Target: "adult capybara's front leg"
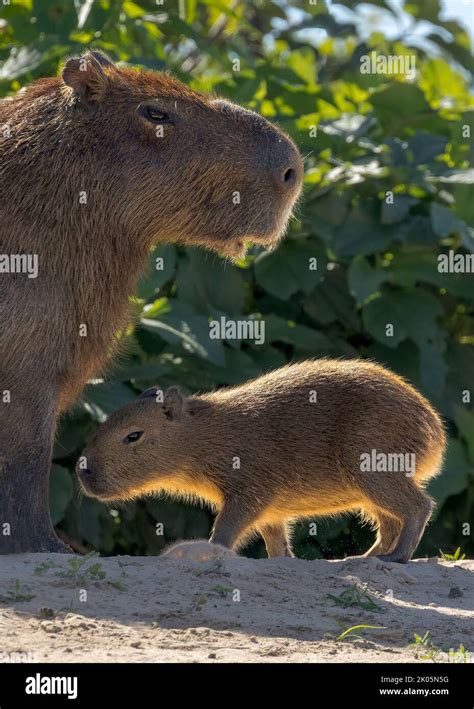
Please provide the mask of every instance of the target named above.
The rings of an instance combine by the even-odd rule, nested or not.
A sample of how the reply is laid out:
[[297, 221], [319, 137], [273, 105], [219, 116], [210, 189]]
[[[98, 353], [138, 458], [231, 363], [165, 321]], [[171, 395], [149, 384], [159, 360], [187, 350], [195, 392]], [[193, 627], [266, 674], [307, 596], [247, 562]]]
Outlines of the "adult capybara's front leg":
[[[70, 551], [55, 534], [49, 513], [48, 492], [52, 444], [56, 421], [54, 400], [50, 392], [46, 391], [40, 377], [27, 377], [11, 389], [3, 388], [3, 399], [0, 405], [0, 554], [28, 552], [61, 552]], [[4, 387], [9, 377], [3, 376]]]

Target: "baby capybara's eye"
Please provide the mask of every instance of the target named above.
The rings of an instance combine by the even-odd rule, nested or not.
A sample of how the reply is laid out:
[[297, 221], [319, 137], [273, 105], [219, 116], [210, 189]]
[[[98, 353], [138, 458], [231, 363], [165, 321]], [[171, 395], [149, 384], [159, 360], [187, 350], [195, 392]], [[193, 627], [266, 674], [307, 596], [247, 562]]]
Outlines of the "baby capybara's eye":
[[143, 433], [142, 431], [136, 431], [127, 435], [123, 440], [124, 444], [129, 444], [137, 441], [142, 437]]

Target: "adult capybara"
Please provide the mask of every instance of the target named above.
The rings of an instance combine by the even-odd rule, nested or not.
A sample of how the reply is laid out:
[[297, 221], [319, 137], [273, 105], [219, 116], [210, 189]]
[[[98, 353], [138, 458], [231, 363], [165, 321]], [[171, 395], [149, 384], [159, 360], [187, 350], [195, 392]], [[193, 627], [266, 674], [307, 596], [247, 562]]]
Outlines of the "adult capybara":
[[102, 370], [117, 332], [128, 320], [128, 298], [148, 260], [150, 246], [169, 241], [203, 246], [233, 257], [243, 253], [247, 241], [271, 245], [281, 236], [301, 187], [302, 162], [292, 141], [263, 117], [220, 99], [193, 91], [168, 74], [120, 68], [96, 51], [67, 61], [60, 77], [45, 78], [0, 103], [0, 463], [0, 552], [62, 550], [51, 524], [47, 502], [51, 448], [59, 414], [72, 403], [91, 376]]
[[186, 399], [173, 386], [163, 395], [157, 387], [147, 390], [137, 400], [114, 413], [96, 432], [76, 467], [85, 493], [103, 500], [129, 499], [148, 492], [163, 491], [175, 496], [202, 498], [219, 510], [210, 540], [231, 549], [240, 545], [252, 532], [259, 531], [264, 538], [269, 556], [290, 555], [286, 525], [289, 520], [318, 515], [332, 515], [351, 510], [359, 511], [378, 528], [377, 540], [367, 554], [376, 555], [387, 561], [407, 562], [416, 548], [432, 511], [432, 503], [422, 486], [440, 471], [446, 443], [442, 421], [426, 399], [402, 378], [369, 361], [321, 359], [286, 366], [240, 386]]

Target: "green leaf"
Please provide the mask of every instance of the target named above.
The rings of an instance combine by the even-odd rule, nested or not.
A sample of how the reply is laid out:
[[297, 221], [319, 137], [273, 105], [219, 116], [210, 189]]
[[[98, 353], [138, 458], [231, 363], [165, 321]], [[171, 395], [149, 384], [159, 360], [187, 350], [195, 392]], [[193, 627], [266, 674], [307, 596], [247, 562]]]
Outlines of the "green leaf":
[[458, 405], [453, 406], [454, 412], [454, 420], [461, 434], [467, 445], [469, 457], [472, 463], [474, 464], [474, 412]]
[[405, 253], [397, 253], [391, 261], [389, 267], [384, 269], [385, 281], [407, 287], [411, 287], [421, 282], [433, 284], [448, 291], [452, 295], [474, 301], [474, 291], [471, 280], [471, 273], [448, 273], [440, 272], [440, 254], [424, 251], [413, 250]]
[[11, 81], [20, 77], [34, 70], [39, 67], [43, 59], [43, 54], [34, 47], [12, 48], [9, 58], [0, 65], [0, 81]]
[[271, 252], [265, 252], [258, 256], [254, 265], [255, 276], [257, 283], [269, 293], [283, 300], [285, 300], [298, 291], [298, 279], [287, 267], [287, 260], [285, 252], [282, 247], [278, 247], [277, 249]]
[[285, 242], [272, 252], [262, 254], [255, 260], [255, 276], [257, 281], [266, 291], [279, 298], [285, 300], [294, 293], [300, 290], [308, 294], [311, 293], [324, 276], [327, 260], [324, 247], [315, 240], [302, 240]]
[[330, 347], [330, 343], [325, 335], [304, 325], [294, 323], [286, 320], [275, 315], [270, 315], [265, 318], [266, 326], [266, 341], [271, 342], [279, 341], [293, 345], [302, 350], [309, 352], [322, 352], [327, 351]]
[[85, 541], [91, 545], [95, 550], [101, 547], [101, 535], [102, 531], [101, 518], [101, 504], [95, 500], [85, 497], [83, 497], [81, 502], [79, 530]]
[[457, 222], [456, 215], [449, 209], [433, 201], [430, 205], [430, 212], [432, 227], [436, 234], [441, 237], [447, 237], [455, 230]]
[[408, 214], [412, 206], [418, 203], [419, 200], [409, 195], [394, 193], [393, 203], [387, 203], [385, 199], [382, 203], [381, 218], [381, 224], [395, 224], [404, 220]]
[[73, 496], [73, 483], [71, 475], [67, 469], [58, 465], [53, 465], [50, 476], [49, 495], [49, 502], [50, 512], [53, 524], [56, 525], [62, 521], [67, 508]]
[[166, 246], [161, 245], [154, 250], [150, 256], [148, 267], [144, 275], [140, 280], [137, 289], [137, 297], [147, 300], [157, 293], [159, 289], [173, 277], [175, 271], [176, 261], [176, 251], [175, 247], [170, 245]]
[[168, 302], [172, 307], [171, 312], [159, 316], [159, 319], [141, 318], [141, 326], [146, 330], [159, 336], [172, 345], [179, 345], [188, 353], [195, 354], [220, 366], [224, 366], [225, 358], [223, 344], [220, 340], [210, 339], [209, 330], [209, 321], [207, 317], [194, 314], [189, 306], [171, 298]]
[[103, 382], [105, 383], [90, 384], [84, 392], [82, 397], [85, 409], [90, 412], [95, 420], [102, 421], [117, 409], [134, 400], [136, 396], [130, 387], [116, 381]]
[[139, 5], [131, 0], [125, 0], [122, 5], [123, 10], [130, 18], [135, 19], [144, 15], [146, 11]]
[[450, 439], [441, 475], [431, 480], [428, 487], [429, 494], [433, 496], [438, 505], [434, 515], [439, 514], [443, 504], [450, 496], [459, 494], [466, 489], [472, 469], [467, 458], [465, 450], [460, 440]]
[[395, 227], [382, 225], [377, 217], [377, 204], [372, 201], [353, 207], [344, 224], [336, 229], [334, 243], [334, 247], [340, 257], [354, 256], [359, 254], [366, 255], [385, 249], [396, 239], [400, 239], [401, 235]]
[[95, 0], [75, 0], [75, 6], [78, 17], [77, 25], [78, 29], [82, 29], [86, 23], [95, 2]]
[[375, 342], [370, 345], [365, 351], [365, 355], [385, 366], [404, 377], [417, 386], [421, 386], [420, 367], [420, 356], [419, 351], [415, 344], [409, 340], [404, 340], [395, 348], [387, 347]]
[[250, 354], [239, 349], [235, 349], [226, 347], [225, 352], [226, 384], [239, 384], [249, 379], [255, 378], [262, 373], [262, 369], [255, 361]]
[[164, 374], [169, 374], [170, 369], [170, 365], [166, 363], [161, 359], [157, 357], [151, 358], [145, 362], [141, 362], [134, 360], [121, 360], [119, 365], [113, 369], [114, 378], [120, 381], [125, 382], [130, 381], [134, 383], [152, 380], [156, 381]]
[[187, 257], [181, 258], [179, 262], [177, 282], [179, 299], [205, 314], [210, 314], [217, 311], [235, 315], [243, 310], [245, 296], [244, 281], [240, 269], [228, 263], [218, 260], [214, 255], [195, 249], [187, 251]]
[[409, 335], [405, 326], [403, 315], [399, 313], [396, 302], [389, 296], [382, 296], [371, 301], [363, 307], [363, 321], [366, 329], [377, 341], [389, 347], [394, 348]]
[[447, 370], [447, 366], [444, 359], [444, 346], [438, 342], [426, 342], [421, 346], [420, 353], [420, 361], [421, 377], [423, 386], [432, 396], [439, 397], [444, 389]]
[[368, 297], [377, 292], [381, 284], [385, 278], [385, 270], [378, 268], [372, 268], [367, 259], [362, 256], [356, 256], [352, 261], [348, 270], [348, 283], [350, 292], [356, 300], [358, 304], [362, 304]]
[[446, 356], [446, 361], [449, 368], [447, 378], [447, 389], [446, 393], [447, 399], [447, 407], [450, 418], [453, 418], [454, 405], [466, 405], [466, 399], [469, 394], [469, 402], [472, 395], [472, 383], [474, 380], [474, 347], [467, 344], [449, 341]]
[[445, 152], [448, 141], [447, 137], [419, 131], [408, 141], [407, 146], [413, 161], [417, 165], [429, 163], [441, 154]]
[[421, 89], [412, 84], [394, 81], [372, 95], [370, 100], [377, 113], [377, 117], [383, 128], [388, 134], [396, 133], [402, 124], [419, 126], [424, 124], [416, 121], [417, 114], [429, 118], [430, 116], [434, 119], [437, 115], [429, 106]]
[[62, 418], [60, 421], [59, 429], [56, 435], [54, 446], [53, 458], [65, 458], [81, 449], [92, 428], [90, 417], [83, 414], [77, 414], [76, 416], [68, 415]]
[[260, 369], [263, 372], [279, 368], [287, 364], [287, 360], [283, 352], [272, 346], [267, 346], [264, 348], [256, 347], [249, 350], [249, 354], [252, 359]]
[[346, 272], [343, 268], [337, 267], [327, 271], [322, 282], [317, 287], [311, 297], [304, 301], [304, 308], [307, 313], [322, 324], [326, 324], [336, 321], [350, 332], [358, 332], [361, 328], [359, 315], [354, 307], [353, 297], [349, 294]]
[[453, 183], [453, 195], [455, 199], [455, 212], [458, 217], [466, 222], [472, 230], [474, 223], [474, 201], [473, 196], [474, 170], [471, 170], [469, 174], [470, 183], [466, 180], [462, 182]]
[[[405, 337], [409, 337], [421, 347], [430, 342], [438, 342], [440, 332], [437, 322], [437, 318], [442, 309], [438, 300], [428, 292], [420, 289], [408, 289], [404, 291], [388, 291], [381, 296], [369, 302], [363, 309], [364, 322], [369, 332], [380, 342], [390, 347], [396, 347]], [[387, 325], [393, 325], [393, 334], [390, 329], [387, 337]]]
[[441, 10], [440, 0], [410, 0], [405, 4], [404, 11], [413, 15], [419, 20], [427, 20], [436, 24], [440, 14]]
[[327, 260], [325, 249], [320, 243], [314, 240], [287, 241], [283, 246], [284, 254], [287, 260], [287, 267], [297, 282], [299, 291], [310, 294], [325, 275]]

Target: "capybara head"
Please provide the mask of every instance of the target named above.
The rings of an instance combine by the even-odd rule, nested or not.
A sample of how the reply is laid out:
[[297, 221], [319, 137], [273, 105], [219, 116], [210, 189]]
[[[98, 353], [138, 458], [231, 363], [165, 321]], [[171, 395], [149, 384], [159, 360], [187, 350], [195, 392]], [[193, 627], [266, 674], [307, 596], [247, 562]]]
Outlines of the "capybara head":
[[145, 492], [158, 489], [162, 483], [174, 476], [179, 455], [179, 442], [182, 438], [182, 431], [188, 417], [193, 415], [193, 405], [200, 406], [198, 400], [184, 398], [177, 387], [171, 387], [164, 392], [157, 387], [152, 387], [141, 394], [138, 399], [115, 412], [99, 428], [85, 448], [77, 464], [76, 469], [81, 484], [87, 495], [103, 500], [130, 499]]
[[203, 246], [233, 257], [245, 254], [245, 244], [250, 241], [270, 246], [281, 237], [301, 188], [302, 178], [302, 160], [293, 142], [280, 130], [258, 114], [222, 99], [194, 91], [166, 72], [139, 71], [117, 66], [99, 52], [89, 52], [83, 57], [69, 59], [64, 66], [60, 91], [62, 111], [61, 128], [56, 125], [51, 145], [61, 138], [78, 165], [82, 162], [88, 173], [80, 178], [88, 178], [101, 193], [103, 199], [111, 202], [118, 225], [130, 233], [138, 232], [152, 245], [166, 240]]

